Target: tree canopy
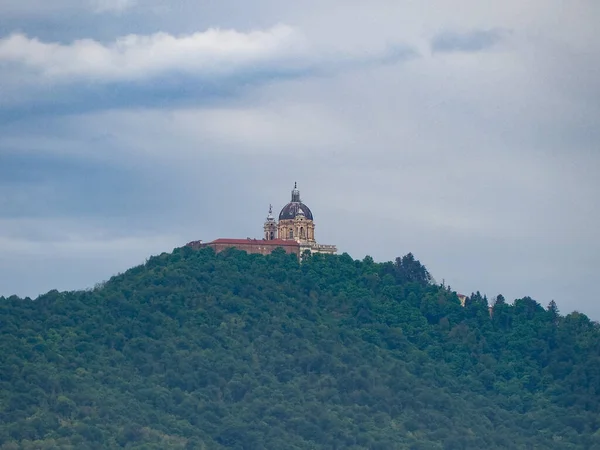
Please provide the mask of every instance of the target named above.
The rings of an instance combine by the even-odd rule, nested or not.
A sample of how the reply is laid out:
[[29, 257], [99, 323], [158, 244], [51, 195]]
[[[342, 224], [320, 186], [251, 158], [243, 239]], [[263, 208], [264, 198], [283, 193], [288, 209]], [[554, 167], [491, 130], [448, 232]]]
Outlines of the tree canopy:
[[0, 449], [406, 449], [600, 449], [600, 333], [598, 325], [579, 312], [561, 316], [554, 301], [546, 309], [528, 296], [509, 305], [500, 295], [492, 305], [479, 293], [472, 294], [462, 308], [455, 292], [434, 283], [427, 269], [410, 254], [387, 263], [375, 263], [371, 257], [354, 261], [349, 255], [296, 257], [278, 250], [267, 257], [231, 250], [216, 254], [210, 249], [181, 248], [156, 257], [87, 291], [67, 292], [52, 291], [34, 300], [0, 296]]

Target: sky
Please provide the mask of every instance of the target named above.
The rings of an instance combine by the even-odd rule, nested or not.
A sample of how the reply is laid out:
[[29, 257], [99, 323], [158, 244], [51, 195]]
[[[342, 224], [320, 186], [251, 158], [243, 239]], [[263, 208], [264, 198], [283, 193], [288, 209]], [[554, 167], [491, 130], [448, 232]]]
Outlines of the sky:
[[36, 296], [50, 290], [86, 289], [156, 255], [197, 239], [260, 237], [270, 203], [277, 211], [287, 203], [295, 181], [314, 215], [317, 240], [361, 260], [367, 255], [384, 262], [412, 251], [438, 281], [465, 295], [479, 290], [490, 298], [502, 293], [508, 300], [530, 296], [545, 306], [554, 299], [563, 314], [578, 310], [599, 321], [600, 303], [595, 281], [600, 267], [600, 31], [600, 3], [596, 0], [545, 0], [486, 2], [475, 0], [304, 0], [218, 0], [1, 0], [0, 5], [0, 295]]

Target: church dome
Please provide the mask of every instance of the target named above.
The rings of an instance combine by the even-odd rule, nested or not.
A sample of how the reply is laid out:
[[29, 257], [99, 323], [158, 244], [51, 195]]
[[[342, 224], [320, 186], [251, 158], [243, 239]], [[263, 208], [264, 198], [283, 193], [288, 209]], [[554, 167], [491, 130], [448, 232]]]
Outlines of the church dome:
[[291, 202], [284, 206], [279, 215], [279, 220], [294, 219], [301, 211], [308, 220], [313, 220], [312, 212], [310, 210], [306, 205], [300, 202]]
[[297, 187], [296, 183], [292, 192], [292, 201], [283, 207], [279, 215], [279, 220], [293, 219], [300, 213], [304, 215], [308, 220], [313, 220], [313, 216], [311, 211], [306, 205], [301, 202], [300, 197], [300, 193]]

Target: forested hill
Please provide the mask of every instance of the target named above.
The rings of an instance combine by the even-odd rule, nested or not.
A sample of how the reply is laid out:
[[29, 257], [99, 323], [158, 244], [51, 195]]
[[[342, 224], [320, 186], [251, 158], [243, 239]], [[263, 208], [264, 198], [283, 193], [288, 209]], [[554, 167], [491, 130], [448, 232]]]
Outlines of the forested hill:
[[490, 317], [486, 299], [475, 293], [462, 308], [455, 293], [431, 282], [424, 267], [409, 255], [392, 263], [377, 264], [369, 257], [357, 262], [347, 255], [309, 257], [300, 265], [295, 256], [279, 252], [265, 257], [232, 250], [215, 255], [212, 250], [183, 248], [151, 259], [89, 291], [60, 293], [55, 290], [34, 300], [0, 297], [0, 450], [11, 449], [375, 449], [600, 449], [600, 330], [584, 314], [559, 315], [555, 304], [546, 309], [527, 297], [509, 305], [500, 298]]

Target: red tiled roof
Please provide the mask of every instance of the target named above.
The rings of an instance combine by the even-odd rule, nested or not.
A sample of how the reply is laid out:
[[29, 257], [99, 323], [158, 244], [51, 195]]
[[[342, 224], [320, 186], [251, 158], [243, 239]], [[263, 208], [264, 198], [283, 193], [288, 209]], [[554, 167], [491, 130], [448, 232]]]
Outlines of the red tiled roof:
[[281, 239], [271, 240], [245, 239], [220, 238], [206, 244], [210, 244], [247, 245], [254, 245], [277, 246], [299, 246], [299, 243], [293, 240], [283, 240]]

